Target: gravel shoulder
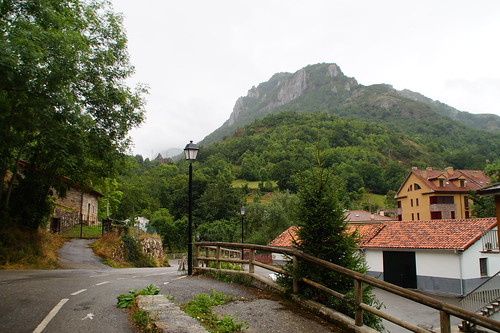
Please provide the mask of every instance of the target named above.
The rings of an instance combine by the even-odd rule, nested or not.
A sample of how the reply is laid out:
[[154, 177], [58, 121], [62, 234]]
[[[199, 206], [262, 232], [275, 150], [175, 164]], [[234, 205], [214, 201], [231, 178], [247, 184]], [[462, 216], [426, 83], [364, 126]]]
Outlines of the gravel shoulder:
[[280, 295], [250, 287], [224, 282], [203, 276], [186, 276], [171, 282], [162, 288], [163, 293], [174, 297], [175, 304], [184, 304], [199, 293], [209, 293], [212, 289], [227, 295], [233, 295], [235, 301], [213, 308], [214, 312], [220, 316], [229, 315], [239, 321], [245, 321], [248, 327], [245, 332], [253, 333], [310, 332], [321, 333], [342, 331], [339, 328], [304, 310]]

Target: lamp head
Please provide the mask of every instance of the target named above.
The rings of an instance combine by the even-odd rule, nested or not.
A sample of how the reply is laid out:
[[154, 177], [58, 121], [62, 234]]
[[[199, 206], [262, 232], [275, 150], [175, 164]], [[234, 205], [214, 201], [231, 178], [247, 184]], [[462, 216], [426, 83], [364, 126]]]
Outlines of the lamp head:
[[186, 145], [185, 149], [184, 147], [184, 152], [186, 160], [190, 161], [194, 161], [196, 160], [199, 149], [197, 145], [192, 142], [194, 141], [190, 141], [190, 143]]

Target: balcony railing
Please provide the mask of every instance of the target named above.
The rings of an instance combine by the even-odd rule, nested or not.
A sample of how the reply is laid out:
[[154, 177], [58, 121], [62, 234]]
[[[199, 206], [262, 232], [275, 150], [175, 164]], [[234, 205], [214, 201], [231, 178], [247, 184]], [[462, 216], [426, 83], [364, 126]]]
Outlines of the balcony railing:
[[500, 251], [498, 237], [498, 231], [494, 229], [493, 230], [489, 230], [484, 232], [484, 236], [482, 238], [483, 251]]

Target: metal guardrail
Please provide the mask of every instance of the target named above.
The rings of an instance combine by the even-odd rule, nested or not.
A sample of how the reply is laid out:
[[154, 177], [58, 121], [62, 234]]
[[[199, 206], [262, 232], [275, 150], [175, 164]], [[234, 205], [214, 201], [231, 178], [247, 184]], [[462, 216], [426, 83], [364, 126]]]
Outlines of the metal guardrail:
[[[254, 260], [255, 251], [261, 251], [284, 254], [290, 256], [293, 261], [293, 267], [297, 267], [299, 260], [305, 260], [349, 277], [353, 279], [355, 296], [353, 304], [356, 308], [354, 321], [357, 326], [363, 326], [363, 311], [367, 311], [407, 329], [414, 332], [428, 333], [429, 331], [390, 315], [382, 311], [362, 302], [362, 296], [363, 284], [370, 285], [416, 302], [439, 311], [441, 333], [451, 333], [450, 316], [454, 316], [475, 324], [500, 333], [500, 322], [461, 308], [403, 288], [345, 268], [294, 249], [249, 244], [216, 242], [196, 242], [195, 247], [196, 253], [194, 267], [199, 269], [199, 262], [216, 261], [216, 270], [221, 268], [220, 262], [228, 262], [248, 265], [248, 273], [254, 274], [255, 265], [281, 274], [291, 275], [283, 269], [270, 265], [264, 264]], [[249, 253], [248, 259], [222, 258], [221, 253], [222, 247], [232, 249], [247, 249]], [[328, 287], [303, 278], [302, 281], [346, 302], [353, 302], [344, 295]], [[216, 246], [215, 256], [201, 256], [201, 248]], [[293, 283], [293, 293], [299, 293], [299, 281], [292, 273]]]
[[481, 310], [484, 306], [488, 305], [500, 298], [500, 271], [491, 277], [478, 287], [472, 291], [460, 301], [461, 306], [465, 309], [473, 312], [477, 312]]

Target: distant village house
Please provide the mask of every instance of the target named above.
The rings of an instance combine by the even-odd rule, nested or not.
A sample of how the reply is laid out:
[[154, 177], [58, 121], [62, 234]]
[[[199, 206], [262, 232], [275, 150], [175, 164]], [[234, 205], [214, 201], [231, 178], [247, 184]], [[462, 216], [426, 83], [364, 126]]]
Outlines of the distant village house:
[[455, 170], [451, 167], [447, 168], [443, 171], [430, 168], [421, 171], [414, 166], [397, 192], [396, 198], [398, 203], [398, 220], [403, 221], [426, 220], [453, 219], [466, 219], [471, 217], [471, 202], [469, 196], [469, 191], [476, 191], [490, 184], [490, 180], [481, 170]]

